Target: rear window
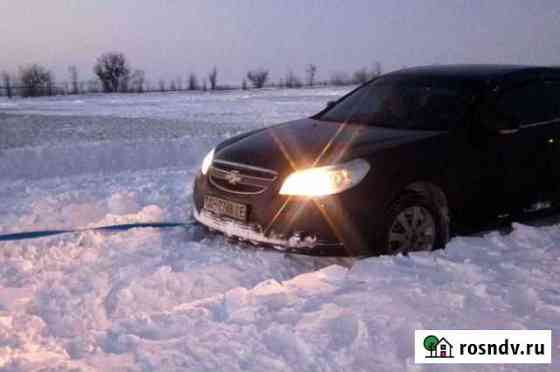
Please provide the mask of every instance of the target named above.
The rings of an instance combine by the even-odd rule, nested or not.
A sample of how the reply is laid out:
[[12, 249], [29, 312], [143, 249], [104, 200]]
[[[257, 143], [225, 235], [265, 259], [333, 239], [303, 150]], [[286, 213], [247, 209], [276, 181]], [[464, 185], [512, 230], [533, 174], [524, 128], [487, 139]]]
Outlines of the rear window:
[[464, 119], [468, 107], [469, 97], [464, 91], [444, 86], [432, 86], [425, 84], [408, 84], [404, 82], [393, 83], [382, 81], [378, 83], [374, 82], [359, 89], [344, 99], [321, 116], [321, 120], [330, 121], [356, 123], [399, 129], [426, 130], [435, 130], [446, 131]]

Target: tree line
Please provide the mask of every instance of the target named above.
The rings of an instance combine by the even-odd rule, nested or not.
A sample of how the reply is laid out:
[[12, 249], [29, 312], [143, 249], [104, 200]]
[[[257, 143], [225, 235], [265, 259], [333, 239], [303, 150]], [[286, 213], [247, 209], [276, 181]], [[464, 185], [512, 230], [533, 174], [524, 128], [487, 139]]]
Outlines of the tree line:
[[314, 64], [307, 65], [302, 79], [290, 69], [283, 78], [276, 82], [270, 81], [269, 69], [260, 68], [248, 71], [238, 87], [234, 87], [218, 84], [218, 70], [215, 66], [201, 80], [195, 73], [190, 73], [185, 81], [182, 76], [171, 80], [159, 80], [155, 86], [147, 79], [144, 71], [140, 69], [133, 69], [125, 55], [120, 52], [108, 52], [101, 55], [96, 61], [93, 68], [95, 78], [84, 82], [79, 79], [79, 72], [76, 66], [68, 66], [68, 80], [56, 85], [54, 74], [44, 66], [37, 64], [20, 67], [17, 76], [4, 71], [0, 73], [0, 94], [10, 98], [17, 95], [24, 97], [89, 93], [140, 93], [157, 91], [164, 92], [170, 91], [199, 90], [205, 91], [212, 90], [242, 89], [270, 87], [295, 88], [331, 85], [337, 86], [363, 83], [382, 73], [380, 62], [375, 62], [371, 68], [361, 68], [350, 74], [343, 72], [332, 72], [329, 80], [321, 81], [317, 79], [318, 67]]

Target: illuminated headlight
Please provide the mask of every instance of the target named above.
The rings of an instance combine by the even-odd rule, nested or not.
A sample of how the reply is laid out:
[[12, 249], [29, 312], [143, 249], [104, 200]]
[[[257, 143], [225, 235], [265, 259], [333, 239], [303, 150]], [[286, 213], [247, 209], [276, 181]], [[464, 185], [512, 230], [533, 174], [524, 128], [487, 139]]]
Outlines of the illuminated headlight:
[[339, 193], [348, 189], [358, 184], [367, 174], [370, 169], [369, 163], [362, 159], [356, 159], [345, 163], [335, 165], [311, 168], [294, 172], [288, 176], [281, 187], [280, 194], [285, 195], [314, 196], [324, 196]]
[[208, 170], [212, 164], [214, 156], [214, 149], [212, 149], [204, 158], [202, 163], [201, 170], [202, 174], [205, 175], [207, 174]]

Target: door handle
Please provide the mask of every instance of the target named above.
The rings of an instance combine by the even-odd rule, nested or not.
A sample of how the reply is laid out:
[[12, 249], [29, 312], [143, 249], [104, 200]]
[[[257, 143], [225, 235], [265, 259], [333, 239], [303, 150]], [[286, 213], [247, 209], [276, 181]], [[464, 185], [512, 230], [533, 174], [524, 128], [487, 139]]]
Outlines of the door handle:
[[519, 128], [514, 128], [516, 129], [501, 129], [497, 132], [501, 135], [508, 135], [517, 133], [519, 130]]

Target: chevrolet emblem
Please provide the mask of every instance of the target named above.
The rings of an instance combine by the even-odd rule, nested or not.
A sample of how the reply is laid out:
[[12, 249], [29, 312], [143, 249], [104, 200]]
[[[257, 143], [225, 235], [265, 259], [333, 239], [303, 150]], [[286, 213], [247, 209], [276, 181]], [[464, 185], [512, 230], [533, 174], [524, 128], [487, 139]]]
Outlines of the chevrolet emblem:
[[235, 185], [242, 181], [242, 177], [239, 175], [239, 171], [235, 170], [232, 170], [225, 175], [225, 180], [228, 181], [229, 184], [234, 185]]

